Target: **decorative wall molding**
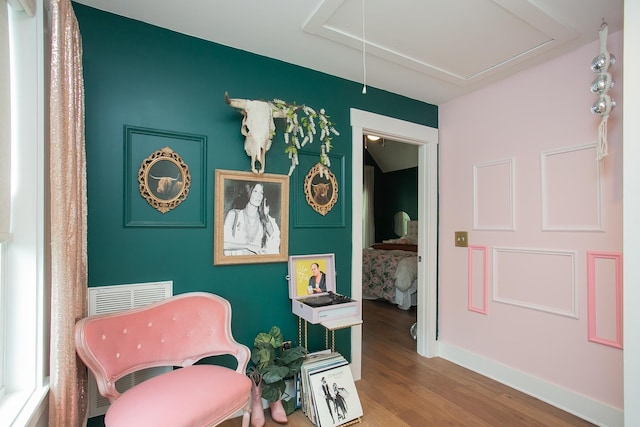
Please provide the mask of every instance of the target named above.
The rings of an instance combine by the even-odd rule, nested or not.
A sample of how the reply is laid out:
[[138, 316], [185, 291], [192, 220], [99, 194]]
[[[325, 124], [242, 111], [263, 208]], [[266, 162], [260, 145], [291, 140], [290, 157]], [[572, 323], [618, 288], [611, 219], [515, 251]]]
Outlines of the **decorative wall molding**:
[[596, 158], [596, 143], [545, 151], [541, 153], [541, 187], [542, 231], [603, 231], [602, 218], [601, 171], [601, 163]]
[[[622, 305], [623, 301], [622, 294], [622, 254], [618, 252], [607, 252], [587, 251], [587, 282], [588, 314], [588, 336], [590, 341], [622, 349]], [[612, 323], [612, 332], [607, 336], [601, 335], [599, 319]], [[598, 266], [598, 260], [611, 264], [608, 269], [603, 265]], [[613, 319], [601, 319], [608, 313], [614, 313]], [[602, 277], [608, 273], [613, 277]], [[609, 310], [604, 310], [608, 306]]]
[[515, 185], [514, 181], [515, 161], [512, 157], [508, 159], [474, 164], [473, 169], [473, 190], [474, 230], [502, 230], [515, 231]]
[[[480, 245], [468, 245], [468, 310], [484, 314], [488, 314], [488, 259], [487, 255], [488, 247]], [[476, 297], [478, 293], [482, 296], [480, 298]], [[478, 305], [478, 299], [480, 299], [481, 305]], [[477, 279], [480, 279], [479, 284]]]
[[[207, 136], [158, 129], [146, 128], [128, 125], [124, 125], [125, 162], [124, 167], [125, 174], [124, 179], [125, 184], [124, 199], [124, 227], [206, 227], [207, 151]], [[188, 169], [190, 177], [190, 183], [189, 196], [180, 201], [178, 206], [164, 213], [154, 207], [141, 195], [139, 182], [138, 178], [143, 162], [148, 162], [150, 155], [164, 149], [168, 146], [173, 152], [178, 153], [180, 158]], [[163, 205], [174, 205], [176, 201], [166, 201]]]
[[493, 301], [578, 319], [576, 251], [570, 251], [493, 247]]

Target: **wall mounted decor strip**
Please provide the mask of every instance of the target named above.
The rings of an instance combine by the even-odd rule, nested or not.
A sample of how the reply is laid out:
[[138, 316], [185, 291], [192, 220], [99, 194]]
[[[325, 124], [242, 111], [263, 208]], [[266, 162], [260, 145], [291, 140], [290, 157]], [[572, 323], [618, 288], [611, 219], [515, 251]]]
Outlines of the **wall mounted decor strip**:
[[515, 231], [515, 190], [514, 179], [515, 159], [510, 159], [474, 164], [473, 169], [473, 190], [474, 224], [474, 230], [502, 230]]
[[488, 247], [480, 245], [469, 245], [468, 250], [468, 310], [484, 314], [488, 314], [488, 260], [487, 255]]
[[618, 252], [609, 252], [587, 251], [588, 324], [588, 337], [590, 341], [622, 349], [622, 254]]
[[541, 202], [542, 226], [542, 231], [602, 231], [601, 162], [596, 160], [596, 144], [589, 144], [541, 152], [541, 190], [542, 198]]
[[568, 251], [496, 247], [495, 247], [493, 251], [493, 300], [498, 302], [578, 319], [576, 251]]

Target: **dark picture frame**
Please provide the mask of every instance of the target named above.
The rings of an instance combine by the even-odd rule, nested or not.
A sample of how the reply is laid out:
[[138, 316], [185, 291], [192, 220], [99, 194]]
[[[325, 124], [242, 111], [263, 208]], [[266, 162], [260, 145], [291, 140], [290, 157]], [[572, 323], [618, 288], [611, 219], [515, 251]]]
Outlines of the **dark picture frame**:
[[215, 173], [214, 240], [214, 265], [286, 262], [288, 258], [289, 180], [288, 175], [264, 174], [254, 174], [250, 172], [231, 171], [217, 169]]

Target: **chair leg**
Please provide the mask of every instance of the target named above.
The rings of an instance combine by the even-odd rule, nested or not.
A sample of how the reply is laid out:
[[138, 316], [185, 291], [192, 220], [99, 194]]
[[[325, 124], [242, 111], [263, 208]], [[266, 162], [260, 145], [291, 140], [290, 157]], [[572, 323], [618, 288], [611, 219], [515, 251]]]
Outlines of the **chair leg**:
[[243, 411], [242, 422], [242, 427], [249, 427], [250, 423], [251, 414], [248, 408]]

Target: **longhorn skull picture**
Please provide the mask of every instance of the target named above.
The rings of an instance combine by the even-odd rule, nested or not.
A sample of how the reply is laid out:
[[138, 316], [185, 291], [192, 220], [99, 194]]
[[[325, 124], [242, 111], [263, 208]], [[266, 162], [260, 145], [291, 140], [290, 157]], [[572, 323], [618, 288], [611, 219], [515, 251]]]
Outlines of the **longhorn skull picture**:
[[183, 183], [180, 179], [180, 175], [176, 177], [165, 176], [157, 177], [149, 173], [148, 177], [157, 181], [156, 194], [162, 199], [170, 199], [176, 196], [181, 191]]

